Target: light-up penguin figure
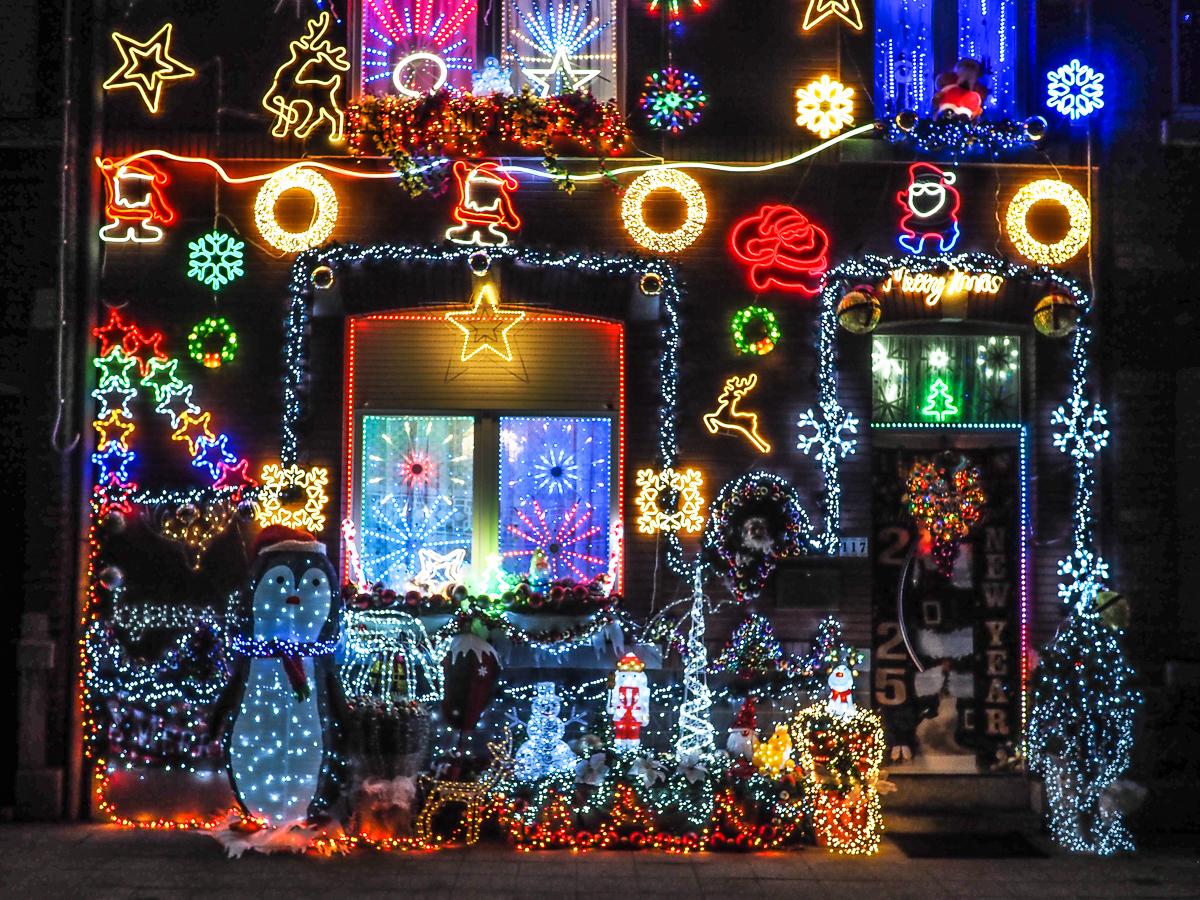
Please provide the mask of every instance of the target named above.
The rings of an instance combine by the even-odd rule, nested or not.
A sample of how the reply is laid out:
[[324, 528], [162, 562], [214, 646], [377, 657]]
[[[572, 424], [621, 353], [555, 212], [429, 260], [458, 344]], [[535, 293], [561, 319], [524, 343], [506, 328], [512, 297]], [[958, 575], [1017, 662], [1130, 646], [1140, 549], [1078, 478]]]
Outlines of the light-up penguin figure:
[[256, 540], [257, 553], [247, 591], [250, 603], [243, 633], [232, 640], [233, 652], [237, 654], [232, 679], [215, 711], [218, 731], [224, 731], [231, 784], [244, 814], [277, 826], [320, 819], [336, 798], [341, 765], [339, 720], [345, 708], [333, 658], [339, 627], [335, 571], [322, 546], [306, 533], [271, 525]]

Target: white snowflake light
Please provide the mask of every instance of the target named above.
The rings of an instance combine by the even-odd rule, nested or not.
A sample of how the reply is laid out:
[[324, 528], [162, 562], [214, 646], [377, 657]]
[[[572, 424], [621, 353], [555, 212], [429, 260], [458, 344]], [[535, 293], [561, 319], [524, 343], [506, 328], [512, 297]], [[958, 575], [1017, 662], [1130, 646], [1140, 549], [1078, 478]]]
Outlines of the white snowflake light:
[[1072, 554], [1058, 563], [1058, 574], [1065, 579], [1058, 586], [1058, 596], [1066, 603], [1073, 603], [1078, 607], [1084, 607], [1091, 603], [1103, 587], [1109, 576], [1109, 565], [1101, 557], [1082, 547], [1076, 547]]
[[1097, 404], [1093, 406], [1079, 393], [1073, 393], [1069, 401], [1069, 410], [1060, 405], [1051, 416], [1051, 424], [1065, 427], [1063, 431], [1053, 433], [1054, 446], [1077, 459], [1091, 459], [1107, 445], [1110, 433], [1107, 427], [1107, 412]]
[[1074, 121], [1086, 116], [1103, 107], [1103, 74], [1074, 58], [1070, 63], [1049, 72], [1047, 76], [1047, 106]]
[[[797, 424], [800, 431], [797, 441], [797, 448], [807, 455], [814, 446], [818, 446], [818, 455], [830, 451], [844, 458], [854, 452], [858, 439], [843, 436], [857, 433], [858, 419], [852, 414], [835, 403], [829, 405], [821, 404], [822, 415], [819, 421], [811, 407], [800, 416]], [[806, 429], [812, 429], [812, 435], [804, 433]]]
[[189, 266], [188, 275], [216, 291], [244, 274], [243, 265], [244, 242], [236, 240], [231, 236], [217, 230], [214, 230], [189, 243]]

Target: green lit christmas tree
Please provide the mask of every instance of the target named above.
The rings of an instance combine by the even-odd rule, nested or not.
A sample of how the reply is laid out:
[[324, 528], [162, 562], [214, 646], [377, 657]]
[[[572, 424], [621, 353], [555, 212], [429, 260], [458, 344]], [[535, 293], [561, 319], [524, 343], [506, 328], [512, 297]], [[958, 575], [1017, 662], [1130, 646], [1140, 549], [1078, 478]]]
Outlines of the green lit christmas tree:
[[947, 385], [941, 378], [936, 378], [932, 384], [927, 395], [925, 404], [921, 411], [924, 416], [934, 418], [939, 422], [943, 422], [947, 419], [958, 415], [960, 411], [953, 398]]

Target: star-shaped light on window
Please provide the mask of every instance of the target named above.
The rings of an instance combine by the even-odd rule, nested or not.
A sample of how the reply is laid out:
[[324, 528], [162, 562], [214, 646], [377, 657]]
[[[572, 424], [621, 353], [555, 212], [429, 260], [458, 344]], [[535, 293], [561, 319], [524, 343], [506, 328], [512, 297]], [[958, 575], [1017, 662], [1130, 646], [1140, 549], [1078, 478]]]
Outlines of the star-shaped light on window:
[[466, 550], [460, 547], [444, 554], [427, 548], [420, 548], [418, 552], [420, 568], [411, 581], [432, 595], [440, 593], [449, 585], [462, 582], [465, 565]]
[[103, 451], [110, 444], [115, 444], [122, 450], [128, 450], [128, 438], [135, 428], [134, 423], [124, 415], [121, 409], [114, 409], [105, 417], [94, 421], [93, 426], [99, 434], [99, 439], [97, 449]]
[[[600, 74], [601, 69], [577, 69], [572, 66], [567, 49], [562, 46], [558, 46], [548, 67], [544, 68], [525, 68], [524, 73], [529, 80], [538, 86], [543, 97], [558, 93], [570, 93], [580, 90]], [[558, 80], [558, 90], [551, 87]]]
[[198, 442], [202, 440], [214, 441], [216, 436], [212, 433], [209, 427], [211, 423], [211, 412], [205, 412], [198, 416], [186, 410], [179, 418], [178, 425], [171, 435], [174, 440], [187, 442], [189, 455], [194, 456], [198, 453]]
[[475, 292], [470, 310], [445, 313], [445, 319], [461, 331], [464, 336], [461, 359], [465, 363], [486, 349], [508, 363], [512, 361], [512, 352], [508, 335], [512, 328], [525, 318], [525, 312], [518, 310], [500, 310], [494, 285], [486, 282]]
[[102, 85], [105, 90], [136, 88], [151, 115], [158, 112], [164, 83], [195, 76], [197, 71], [169, 55], [173, 28], [172, 23], [166, 23], [148, 40], [140, 42], [118, 32], [113, 32], [112, 37], [122, 58], [122, 63]]

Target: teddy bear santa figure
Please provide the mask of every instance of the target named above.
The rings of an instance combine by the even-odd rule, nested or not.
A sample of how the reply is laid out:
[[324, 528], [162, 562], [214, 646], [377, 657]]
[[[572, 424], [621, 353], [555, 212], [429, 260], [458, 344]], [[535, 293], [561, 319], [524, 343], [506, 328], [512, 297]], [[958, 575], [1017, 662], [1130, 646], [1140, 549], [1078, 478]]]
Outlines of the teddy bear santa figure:
[[973, 59], [965, 58], [958, 61], [953, 72], [946, 72], [939, 75], [936, 80], [937, 91], [932, 101], [936, 116], [966, 117], [971, 120], [977, 119], [982, 113], [984, 101], [989, 91], [980, 82], [983, 72], [981, 64]]
[[649, 685], [644, 669], [644, 664], [634, 653], [627, 653], [618, 662], [613, 685], [609, 695], [608, 712], [613, 718], [614, 730], [614, 748], [620, 751], [632, 751], [640, 748], [640, 730], [649, 723]]

